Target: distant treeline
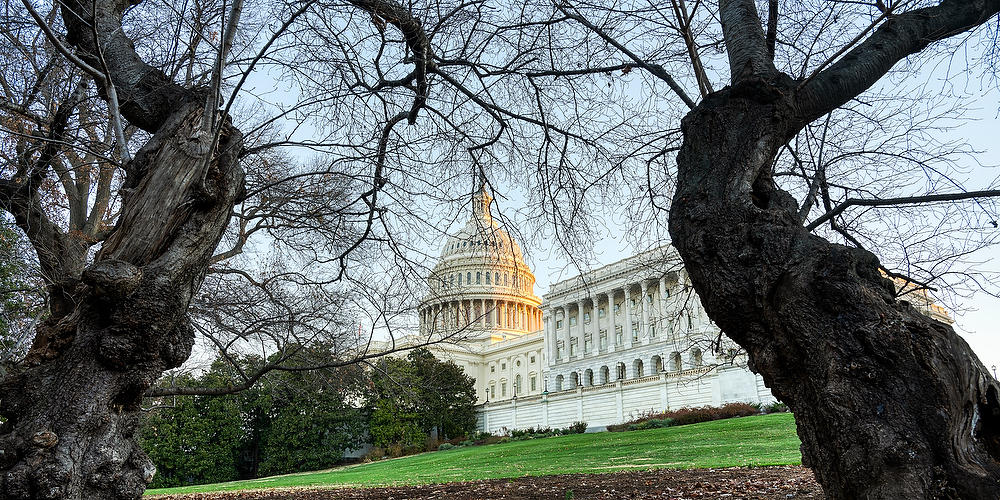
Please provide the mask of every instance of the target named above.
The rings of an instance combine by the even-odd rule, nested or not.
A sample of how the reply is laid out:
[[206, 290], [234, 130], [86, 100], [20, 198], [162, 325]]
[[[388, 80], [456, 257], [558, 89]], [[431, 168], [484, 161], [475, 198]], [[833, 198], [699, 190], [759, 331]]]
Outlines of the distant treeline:
[[[454, 362], [442, 362], [424, 349], [412, 350], [406, 358], [383, 358], [367, 368], [356, 365], [334, 368], [271, 371], [248, 390], [220, 396], [168, 396], [151, 399], [145, 410], [141, 439], [143, 447], [158, 469], [151, 487], [165, 487], [235, 480], [319, 469], [340, 463], [345, 452], [369, 443], [377, 448], [376, 454], [398, 456], [436, 446], [436, 442], [429, 443], [431, 434], [443, 439], [466, 435], [475, 429], [475, 384]], [[220, 359], [199, 376], [178, 376], [160, 381], [163, 386], [224, 388], [239, 380], [236, 367]], [[251, 357], [240, 360], [240, 369], [247, 374], [268, 361]], [[322, 359], [322, 349], [313, 347], [308, 359]]]

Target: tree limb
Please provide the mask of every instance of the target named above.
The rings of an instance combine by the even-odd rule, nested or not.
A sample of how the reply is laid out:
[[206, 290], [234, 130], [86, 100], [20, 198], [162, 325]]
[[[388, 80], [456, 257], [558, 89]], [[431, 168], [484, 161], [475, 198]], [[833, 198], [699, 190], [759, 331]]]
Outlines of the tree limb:
[[985, 190], [960, 193], [952, 193], [910, 197], [903, 197], [879, 199], [861, 199], [851, 198], [840, 204], [809, 224], [806, 229], [810, 231], [841, 213], [850, 206], [868, 206], [872, 207], [939, 202], [946, 201], [957, 201], [966, 199], [990, 197], [1000, 197], [1000, 190]]
[[776, 72], [773, 62], [765, 50], [765, 35], [753, 0], [719, 0], [719, 14], [730, 63], [731, 80], [734, 84], [751, 76], [761, 76]]
[[799, 89], [798, 96], [802, 121], [809, 122], [838, 107], [871, 87], [900, 60], [923, 49], [931, 43], [974, 28], [1000, 12], [1000, 0], [942, 0], [938, 5], [917, 9], [890, 17], [868, 38], [831, 66], [818, 74]]

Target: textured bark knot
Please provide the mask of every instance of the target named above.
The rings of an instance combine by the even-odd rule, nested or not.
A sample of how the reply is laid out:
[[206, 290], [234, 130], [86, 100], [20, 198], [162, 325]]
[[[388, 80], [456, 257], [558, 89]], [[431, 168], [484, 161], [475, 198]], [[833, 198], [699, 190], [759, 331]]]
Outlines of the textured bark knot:
[[50, 448], [54, 446], [58, 443], [59, 439], [57, 435], [54, 432], [46, 430], [47, 431], [39, 431], [32, 436], [32, 442], [37, 446], [43, 448]]
[[121, 260], [108, 259], [96, 262], [82, 273], [84, 281], [93, 286], [97, 295], [107, 295], [117, 299], [125, 298], [133, 294], [139, 286], [143, 274], [141, 268]]

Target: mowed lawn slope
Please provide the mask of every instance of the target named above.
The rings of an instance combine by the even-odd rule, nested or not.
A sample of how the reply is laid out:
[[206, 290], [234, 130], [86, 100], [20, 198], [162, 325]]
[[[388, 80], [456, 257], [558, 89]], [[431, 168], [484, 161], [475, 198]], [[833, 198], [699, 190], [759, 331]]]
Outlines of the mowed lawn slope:
[[669, 428], [630, 432], [581, 434], [482, 446], [466, 447], [338, 468], [330, 470], [216, 484], [154, 490], [149, 490], [147, 494], [180, 493], [304, 486], [339, 486], [352, 487], [433, 483], [574, 473], [600, 473], [631, 469], [670, 468], [710, 468], [801, 464], [801, 459], [793, 416], [787, 413], [739, 418]]

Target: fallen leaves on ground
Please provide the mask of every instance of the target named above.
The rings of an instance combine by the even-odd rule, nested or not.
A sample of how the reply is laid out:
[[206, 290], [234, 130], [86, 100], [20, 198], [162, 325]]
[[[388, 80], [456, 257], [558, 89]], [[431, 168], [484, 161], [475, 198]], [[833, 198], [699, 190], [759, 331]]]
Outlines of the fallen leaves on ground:
[[641, 471], [625, 471], [602, 474], [574, 474], [487, 480], [466, 482], [394, 487], [346, 488], [288, 488], [245, 491], [152, 496], [151, 500], [336, 500], [468, 499], [670, 499], [674, 500], [703, 499], [741, 500], [746, 499], [822, 499], [822, 491], [809, 470], [798, 466], [678, 470], [664, 469]]

